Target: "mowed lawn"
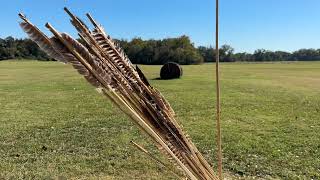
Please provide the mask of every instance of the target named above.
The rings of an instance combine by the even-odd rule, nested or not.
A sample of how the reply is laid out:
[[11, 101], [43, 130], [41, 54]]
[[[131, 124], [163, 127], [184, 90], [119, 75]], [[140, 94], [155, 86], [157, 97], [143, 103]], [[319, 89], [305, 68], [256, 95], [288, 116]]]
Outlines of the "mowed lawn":
[[[80, 76], [70, 66], [55, 62], [23, 61], [0, 61], [0, 178], [25, 179], [48, 179], [52, 178], [83, 179], [174, 179], [174, 176], [132, 146], [129, 141], [134, 140], [158, 156], [162, 157], [146, 137], [142, 135], [133, 123], [107, 99], [98, 93]], [[224, 162], [224, 170], [231, 178], [240, 177], [260, 177], [264, 179], [320, 179], [320, 62], [300, 62], [298, 63], [277, 63], [259, 64], [233, 63], [221, 65], [222, 103], [222, 125]], [[152, 85], [160, 89], [176, 111], [177, 118], [207, 159], [216, 166], [215, 161], [215, 87], [214, 64], [183, 66], [184, 74], [181, 79], [164, 81], [155, 79], [159, 76], [160, 66], [141, 66]]]

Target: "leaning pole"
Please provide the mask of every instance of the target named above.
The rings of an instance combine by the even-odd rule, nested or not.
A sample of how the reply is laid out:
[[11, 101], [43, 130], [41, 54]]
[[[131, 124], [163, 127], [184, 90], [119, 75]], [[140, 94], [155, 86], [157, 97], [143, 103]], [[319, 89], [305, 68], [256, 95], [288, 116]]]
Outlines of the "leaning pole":
[[218, 171], [219, 179], [221, 180], [223, 179], [222, 172], [222, 157], [221, 138], [221, 130], [220, 117], [221, 113], [220, 100], [220, 86], [219, 67], [219, 0], [216, 0], [216, 22], [215, 26], [216, 30], [215, 37], [216, 50], [215, 48], [216, 60], [215, 58], [216, 64], [216, 122], [217, 138], [216, 136], [217, 142], [217, 151], [218, 167]]

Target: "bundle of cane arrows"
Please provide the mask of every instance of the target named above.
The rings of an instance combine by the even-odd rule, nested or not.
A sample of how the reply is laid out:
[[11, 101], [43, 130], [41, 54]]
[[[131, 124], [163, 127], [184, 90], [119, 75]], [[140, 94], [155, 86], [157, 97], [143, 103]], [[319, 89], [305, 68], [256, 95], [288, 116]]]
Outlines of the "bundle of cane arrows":
[[70, 15], [72, 24], [77, 30], [82, 42], [80, 43], [65, 33], [61, 33], [56, 30], [47, 22], [46, 27], [54, 34], [50, 38], [43, 33], [26, 18], [23, 14], [18, 14], [23, 21], [19, 23], [22, 28], [35, 43], [45, 52], [50, 56], [55, 59], [62, 62], [71, 64], [84, 78], [100, 92], [107, 97], [125, 113], [144, 132], [153, 140], [156, 145], [168, 158], [173, 163], [190, 179], [201, 179], [205, 180], [218, 179], [209, 164], [191, 141], [182, 130], [175, 119], [174, 112], [169, 104], [159, 91], [151, 86], [142, 72], [138, 67], [133, 65], [120, 47], [88, 13], [87, 16], [94, 27], [91, 31], [80, 18], [74, 15], [65, 7], [65, 11]]

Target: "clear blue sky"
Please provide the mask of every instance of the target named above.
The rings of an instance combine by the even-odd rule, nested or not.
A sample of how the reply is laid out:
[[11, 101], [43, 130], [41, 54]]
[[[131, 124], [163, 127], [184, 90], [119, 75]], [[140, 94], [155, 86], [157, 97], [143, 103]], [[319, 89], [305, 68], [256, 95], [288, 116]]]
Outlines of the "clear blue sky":
[[[18, 18], [17, 13], [21, 11], [25, 13], [34, 24], [38, 25], [42, 28], [46, 21], [50, 21], [58, 30], [68, 32], [72, 35], [75, 35], [75, 31], [69, 23], [67, 15], [63, 12], [63, 7], [67, 6], [74, 12], [84, 19], [85, 12], [90, 12], [105, 28], [110, 35], [115, 38], [119, 38], [130, 39], [134, 37], [141, 37], [144, 39], [157, 39], [169, 37], [176, 37], [184, 34], [189, 36], [196, 46], [203, 45], [213, 45], [214, 39], [214, 0], [86, 0], [4, 0], [1, 2], [0, 21], [0, 37], [12, 36], [20, 38], [26, 36], [17, 25]], [[221, 32], [220, 40], [222, 44], [229, 44], [234, 47], [237, 52], [246, 51], [251, 52], [256, 49], [261, 48], [272, 50], [281, 50], [292, 51], [301, 48], [320, 48], [320, 0], [220, 0], [221, 8], [220, 20]]]

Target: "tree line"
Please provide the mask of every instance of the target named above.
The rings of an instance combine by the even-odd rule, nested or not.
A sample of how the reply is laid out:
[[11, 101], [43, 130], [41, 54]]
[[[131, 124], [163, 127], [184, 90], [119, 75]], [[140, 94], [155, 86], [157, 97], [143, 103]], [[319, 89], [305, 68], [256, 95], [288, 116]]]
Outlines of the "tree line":
[[[163, 64], [167, 62], [176, 62], [180, 64], [200, 64], [204, 62], [215, 62], [215, 52], [213, 47], [207, 47], [203, 46], [195, 47], [188, 36], [181, 36], [176, 38], [168, 38], [160, 40], [144, 40], [140, 38], [134, 38], [130, 41], [124, 40], [116, 40], [120, 45], [133, 63], [138, 64]], [[271, 51], [263, 49], [259, 49], [251, 53], [242, 52], [240, 53], [235, 53], [233, 48], [229, 45], [224, 45], [219, 48], [220, 61], [224, 62], [247, 61], [304, 61], [313, 61], [320, 60], [320, 49], [301, 49], [293, 52], [277, 51]], [[17, 39], [12, 37], [8, 37], [3, 39], [0, 38], [0, 60], [15, 59], [35, 59], [48, 61], [53, 60], [44, 53], [34, 42], [29, 39]]]
[[0, 60], [15, 59], [30, 59], [47, 60], [51, 60], [44, 52], [40, 50], [40, 49], [32, 40], [28, 39], [16, 39], [12, 37], [8, 37], [4, 39], [0, 39]]

